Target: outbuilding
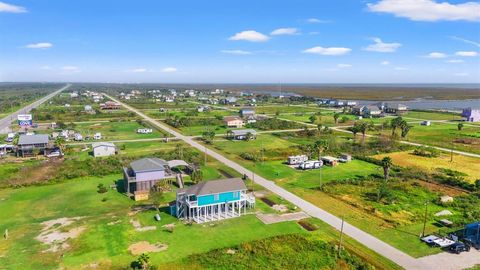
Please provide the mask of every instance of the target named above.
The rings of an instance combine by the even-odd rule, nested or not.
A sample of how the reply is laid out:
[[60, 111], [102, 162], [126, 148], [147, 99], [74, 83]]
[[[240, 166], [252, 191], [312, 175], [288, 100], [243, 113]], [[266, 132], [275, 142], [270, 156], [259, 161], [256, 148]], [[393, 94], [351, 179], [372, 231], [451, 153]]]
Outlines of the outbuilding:
[[93, 155], [95, 157], [102, 157], [115, 155], [117, 152], [116, 146], [112, 143], [108, 142], [94, 142], [96, 143], [92, 143]]

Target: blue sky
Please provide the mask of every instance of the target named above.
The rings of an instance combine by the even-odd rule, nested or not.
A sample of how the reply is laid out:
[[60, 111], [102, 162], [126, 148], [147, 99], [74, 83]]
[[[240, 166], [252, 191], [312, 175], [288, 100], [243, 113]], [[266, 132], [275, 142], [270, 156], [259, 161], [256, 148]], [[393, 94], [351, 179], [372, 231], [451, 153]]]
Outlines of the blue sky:
[[65, 0], [0, 0], [0, 81], [79, 81], [102, 82], [171, 82], [266, 83], [480, 83], [480, 2], [463, 0], [442, 2], [431, 0], [378, 0], [364, 1], [346, 0], [326, 1], [312, 0], [280, 1], [276, 0], [190, 1]]

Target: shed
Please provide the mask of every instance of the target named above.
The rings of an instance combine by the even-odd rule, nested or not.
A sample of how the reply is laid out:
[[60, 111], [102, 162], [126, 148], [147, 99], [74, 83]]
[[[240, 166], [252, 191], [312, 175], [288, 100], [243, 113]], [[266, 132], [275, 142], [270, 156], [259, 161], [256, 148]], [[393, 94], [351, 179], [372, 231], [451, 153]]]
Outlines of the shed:
[[115, 155], [117, 151], [116, 147], [113, 143], [107, 142], [94, 142], [96, 143], [92, 143], [92, 145], [93, 153], [94, 157], [102, 157]]

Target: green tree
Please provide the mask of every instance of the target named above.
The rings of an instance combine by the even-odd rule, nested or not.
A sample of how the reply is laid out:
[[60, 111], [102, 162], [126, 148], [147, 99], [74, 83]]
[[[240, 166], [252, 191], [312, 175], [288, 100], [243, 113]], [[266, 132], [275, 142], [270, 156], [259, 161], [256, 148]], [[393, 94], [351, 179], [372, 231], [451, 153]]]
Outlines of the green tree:
[[460, 122], [457, 126], [459, 132], [460, 131], [463, 129], [464, 125], [461, 123]]
[[409, 134], [408, 133], [413, 126], [409, 125], [406, 121], [402, 121], [400, 128], [401, 128], [401, 137], [403, 138], [407, 138], [405, 137]]
[[196, 184], [197, 184], [203, 180], [203, 172], [199, 169], [197, 168], [192, 171], [192, 173], [191, 178], [193, 183]]
[[387, 156], [382, 159], [381, 164], [383, 168], [384, 174], [384, 178], [385, 182], [387, 182], [389, 177], [390, 171], [390, 169], [393, 164], [392, 159], [389, 157]]
[[148, 254], [143, 253], [137, 258], [136, 262], [140, 268], [140, 269], [144, 270], [148, 270], [151, 269], [150, 260], [150, 258]]
[[159, 185], [155, 185], [150, 191], [149, 195], [150, 201], [151, 199], [152, 204], [159, 213], [160, 211], [160, 206], [162, 205], [164, 197], [164, 194], [162, 189]]
[[207, 144], [211, 144], [215, 136], [215, 132], [211, 131], [206, 131], [202, 133], [202, 138]]
[[315, 124], [317, 121], [317, 116], [316, 115], [312, 115], [309, 117], [309, 121], [313, 124]]
[[401, 118], [403, 117], [397, 117], [393, 119], [392, 118], [390, 125], [392, 129], [392, 137], [395, 137], [396, 135], [396, 129], [401, 127], [403, 119]]
[[335, 113], [333, 116], [335, 124], [338, 124], [338, 120], [341, 115], [340, 113]]
[[312, 149], [313, 149], [317, 152], [318, 156], [318, 160], [321, 160], [321, 155], [324, 151], [328, 150], [329, 145], [327, 140], [318, 140], [313, 144]]

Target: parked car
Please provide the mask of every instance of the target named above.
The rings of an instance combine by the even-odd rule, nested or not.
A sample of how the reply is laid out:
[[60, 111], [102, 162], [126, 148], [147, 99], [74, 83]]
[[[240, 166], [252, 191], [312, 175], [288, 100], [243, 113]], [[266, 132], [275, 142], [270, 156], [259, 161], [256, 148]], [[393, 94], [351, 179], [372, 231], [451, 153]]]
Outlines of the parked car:
[[464, 251], [469, 252], [470, 250], [470, 246], [461, 242], [455, 242], [455, 243], [449, 246], [449, 250], [454, 253], [459, 254]]

